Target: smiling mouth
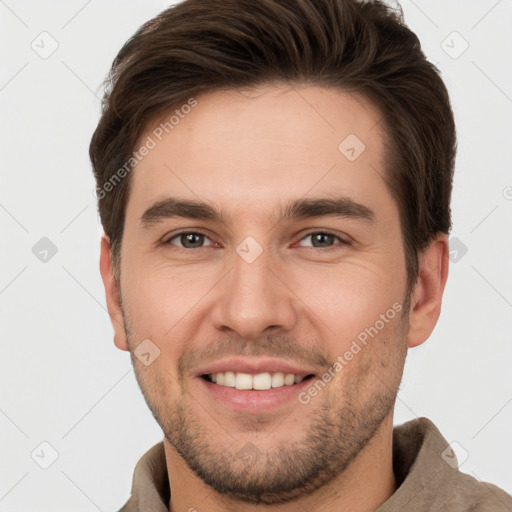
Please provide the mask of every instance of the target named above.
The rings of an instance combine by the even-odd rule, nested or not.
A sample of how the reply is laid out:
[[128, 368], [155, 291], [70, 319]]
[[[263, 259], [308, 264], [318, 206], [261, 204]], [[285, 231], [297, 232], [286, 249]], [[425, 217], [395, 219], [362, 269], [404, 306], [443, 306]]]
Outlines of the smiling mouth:
[[304, 375], [297, 375], [292, 373], [274, 372], [265, 372], [257, 374], [253, 374], [238, 372], [227, 371], [202, 375], [203, 379], [220, 386], [235, 388], [238, 390], [256, 390], [263, 391], [277, 388], [293, 386], [314, 377], [314, 374]]

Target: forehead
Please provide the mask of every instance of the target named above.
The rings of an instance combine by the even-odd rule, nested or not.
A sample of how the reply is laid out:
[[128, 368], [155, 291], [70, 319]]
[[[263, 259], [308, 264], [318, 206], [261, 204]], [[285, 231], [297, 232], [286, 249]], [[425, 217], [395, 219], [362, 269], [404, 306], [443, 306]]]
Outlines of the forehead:
[[195, 107], [181, 109], [170, 119], [175, 110], [153, 122], [139, 140], [138, 147], [151, 140], [152, 148], [136, 166], [132, 176], [130, 201], [142, 209], [165, 195], [192, 197], [216, 204], [222, 203], [223, 211], [230, 207], [257, 208], [289, 198], [340, 193], [363, 202], [369, 194], [386, 194], [384, 183], [384, 136], [379, 109], [360, 95], [314, 86], [291, 87], [282, 85], [240, 90], [215, 91], [195, 97]]

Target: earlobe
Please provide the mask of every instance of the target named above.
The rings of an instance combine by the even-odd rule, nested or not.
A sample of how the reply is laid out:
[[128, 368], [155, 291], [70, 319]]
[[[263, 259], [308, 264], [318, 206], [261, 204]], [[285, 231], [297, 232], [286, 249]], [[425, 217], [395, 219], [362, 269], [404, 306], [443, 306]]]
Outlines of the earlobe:
[[121, 350], [129, 351], [129, 347], [124, 324], [123, 312], [121, 307], [119, 291], [114, 275], [112, 263], [112, 255], [110, 243], [107, 236], [103, 235], [101, 240], [100, 263], [100, 271], [105, 289], [105, 293], [108, 312], [114, 329], [114, 344]]
[[408, 346], [410, 348], [420, 345], [430, 336], [440, 316], [442, 299], [448, 275], [449, 255], [448, 236], [440, 232], [418, 256], [419, 275], [411, 297], [409, 321]]

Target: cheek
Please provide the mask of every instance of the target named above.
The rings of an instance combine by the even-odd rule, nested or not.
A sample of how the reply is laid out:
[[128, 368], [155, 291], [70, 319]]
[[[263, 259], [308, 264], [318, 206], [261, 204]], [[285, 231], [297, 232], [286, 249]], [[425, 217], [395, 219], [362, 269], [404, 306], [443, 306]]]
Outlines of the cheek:
[[[349, 342], [377, 322], [383, 332], [388, 328], [388, 322], [382, 327], [381, 314], [387, 319], [392, 316], [397, 319], [396, 309], [401, 305], [404, 283], [401, 275], [390, 273], [375, 265], [354, 260], [353, 262], [346, 261], [337, 267], [318, 267], [313, 271], [296, 272], [295, 283], [292, 287], [297, 295], [318, 318], [329, 332], [342, 345]], [[399, 305], [392, 309], [395, 302]]]
[[331, 340], [331, 350], [337, 365], [337, 373], [340, 377], [333, 388], [333, 393], [336, 397], [345, 396], [348, 401], [357, 400], [364, 400], [369, 397], [387, 395], [398, 387], [401, 377], [405, 360], [406, 348], [404, 329], [405, 323], [398, 302], [393, 307], [385, 309], [383, 315], [376, 320], [369, 320], [363, 327], [355, 329], [353, 336], [345, 336], [345, 330]]
[[133, 332], [143, 337], [158, 340], [171, 339], [176, 340], [176, 334], [182, 326], [188, 323], [190, 318], [201, 306], [201, 299], [216, 281], [215, 277], [202, 270], [182, 267], [160, 267], [138, 271], [131, 271], [122, 287], [123, 293], [123, 299]]

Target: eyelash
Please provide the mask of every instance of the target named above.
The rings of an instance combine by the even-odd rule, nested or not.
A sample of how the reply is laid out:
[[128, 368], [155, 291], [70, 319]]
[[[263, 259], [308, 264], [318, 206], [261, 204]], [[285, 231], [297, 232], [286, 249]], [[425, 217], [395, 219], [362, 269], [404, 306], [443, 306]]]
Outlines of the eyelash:
[[312, 231], [305, 234], [300, 240], [301, 241], [308, 237], [313, 235], [320, 234], [331, 236], [338, 240], [340, 245], [334, 245], [326, 248], [310, 246], [309, 248], [313, 249], [322, 250], [323, 252], [327, 252], [336, 250], [340, 248], [340, 246], [347, 246], [351, 244], [348, 239], [343, 238], [339, 235], [334, 232], [327, 230], [321, 230], [319, 231]]
[[[302, 241], [308, 237], [313, 235], [320, 234], [331, 236], [337, 239], [343, 245], [350, 245], [350, 241], [343, 238], [337, 234], [331, 231], [327, 230], [318, 230], [306, 233], [299, 241]], [[162, 243], [165, 245], [172, 245], [171, 241], [182, 236], [191, 234], [205, 236], [203, 237], [209, 238], [208, 235], [200, 231], [182, 231], [175, 234]], [[338, 249], [340, 246], [334, 245], [335, 246], [325, 247], [326, 248], [310, 246], [308, 248], [320, 250], [323, 252], [327, 252]], [[191, 252], [190, 251], [201, 249], [204, 249], [208, 247], [190, 248], [186, 248], [177, 246], [173, 246], [178, 250]]]

